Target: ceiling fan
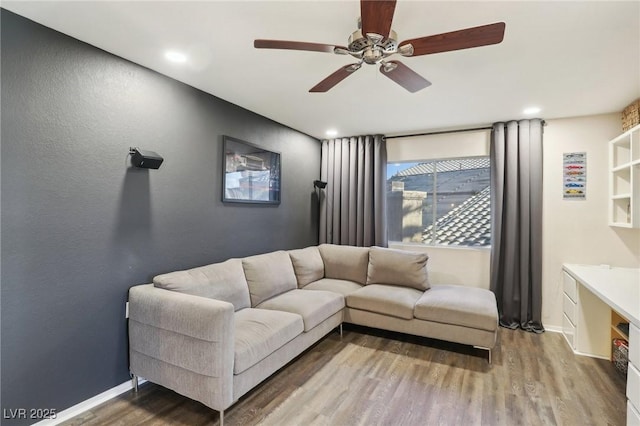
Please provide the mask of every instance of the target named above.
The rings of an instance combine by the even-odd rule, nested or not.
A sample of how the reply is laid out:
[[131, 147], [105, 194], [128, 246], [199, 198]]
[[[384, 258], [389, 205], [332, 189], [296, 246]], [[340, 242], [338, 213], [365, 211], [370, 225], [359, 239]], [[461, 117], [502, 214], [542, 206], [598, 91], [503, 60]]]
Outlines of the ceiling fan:
[[361, 15], [359, 29], [352, 33], [348, 41], [348, 47], [306, 42], [258, 39], [254, 41], [254, 48], [301, 50], [351, 55], [360, 61], [342, 67], [309, 90], [311, 92], [326, 92], [359, 69], [363, 63], [373, 65], [380, 63], [380, 72], [410, 92], [416, 92], [431, 85], [431, 83], [402, 63], [395, 60], [385, 60], [396, 53], [406, 57], [418, 56], [496, 44], [504, 39], [505, 23], [501, 22], [434, 35], [397, 42], [397, 33], [390, 28], [397, 0], [360, 0]]

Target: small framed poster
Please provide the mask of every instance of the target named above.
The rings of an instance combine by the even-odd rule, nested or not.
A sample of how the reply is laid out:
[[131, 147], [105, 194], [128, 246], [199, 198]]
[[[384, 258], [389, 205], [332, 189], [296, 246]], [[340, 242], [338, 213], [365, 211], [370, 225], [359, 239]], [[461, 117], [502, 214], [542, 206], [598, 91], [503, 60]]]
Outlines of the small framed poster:
[[576, 200], [586, 200], [587, 174], [586, 152], [576, 152], [572, 153], [563, 153], [563, 199]]

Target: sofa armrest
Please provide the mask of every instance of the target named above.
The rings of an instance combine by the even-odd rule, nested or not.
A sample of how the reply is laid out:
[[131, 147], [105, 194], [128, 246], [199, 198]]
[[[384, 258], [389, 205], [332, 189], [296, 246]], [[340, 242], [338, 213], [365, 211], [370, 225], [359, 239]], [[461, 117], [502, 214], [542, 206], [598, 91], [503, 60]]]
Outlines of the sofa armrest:
[[214, 409], [223, 410], [232, 403], [232, 395], [234, 352], [234, 308], [231, 303], [157, 288], [151, 284], [132, 287], [129, 292], [129, 332], [130, 368], [132, 373], [204, 403]]
[[130, 312], [130, 319], [135, 321], [203, 340], [213, 342], [224, 338], [224, 334], [228, 332], [233, 320], [234, 307], [231, 303], [157, 288], [149, 284], [132, 287], [129, 292]]

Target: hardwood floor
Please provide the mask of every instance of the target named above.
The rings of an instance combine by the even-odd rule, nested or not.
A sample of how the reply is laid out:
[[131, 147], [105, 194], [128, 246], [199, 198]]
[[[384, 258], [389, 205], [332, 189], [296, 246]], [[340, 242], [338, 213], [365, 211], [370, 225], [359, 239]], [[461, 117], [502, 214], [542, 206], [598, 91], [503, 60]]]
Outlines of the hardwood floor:
[[[493, 365], [487, 364], [485, 352], [461, 345], [359, 327], [345, 325], [344, 337], [334, 332], [253, 390], [225, 412], [225, 425], [554, 425], [624, 425], [626, 413], [625, 379], [608, 361], [575, 356], [569, 349], [561, 334], [548, 332], [540, 335], [503, 329], [499, 333], [499, 342], [493, 353]], [[220, 423], [217, 413], [200, 404], [154, 384], [141, 385], [138, 395], [131, 391], [62, 424], [69, 425], [211, 425]]]

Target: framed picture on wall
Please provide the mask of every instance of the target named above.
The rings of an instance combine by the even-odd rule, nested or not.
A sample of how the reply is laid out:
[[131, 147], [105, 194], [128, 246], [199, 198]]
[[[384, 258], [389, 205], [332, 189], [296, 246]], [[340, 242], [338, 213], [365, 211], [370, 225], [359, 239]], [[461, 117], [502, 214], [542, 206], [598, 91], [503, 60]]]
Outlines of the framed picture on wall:
[[222, 201], [234, 203], [279, 204], [281, 189], [281, 153], [271, 151], [250, 143], [228, 136], [223, 136], [223, 176]]
[[586, 152], [574, 152], [570, 153], [563, 153], [563, 200], [586, 200], [587, 174]]

